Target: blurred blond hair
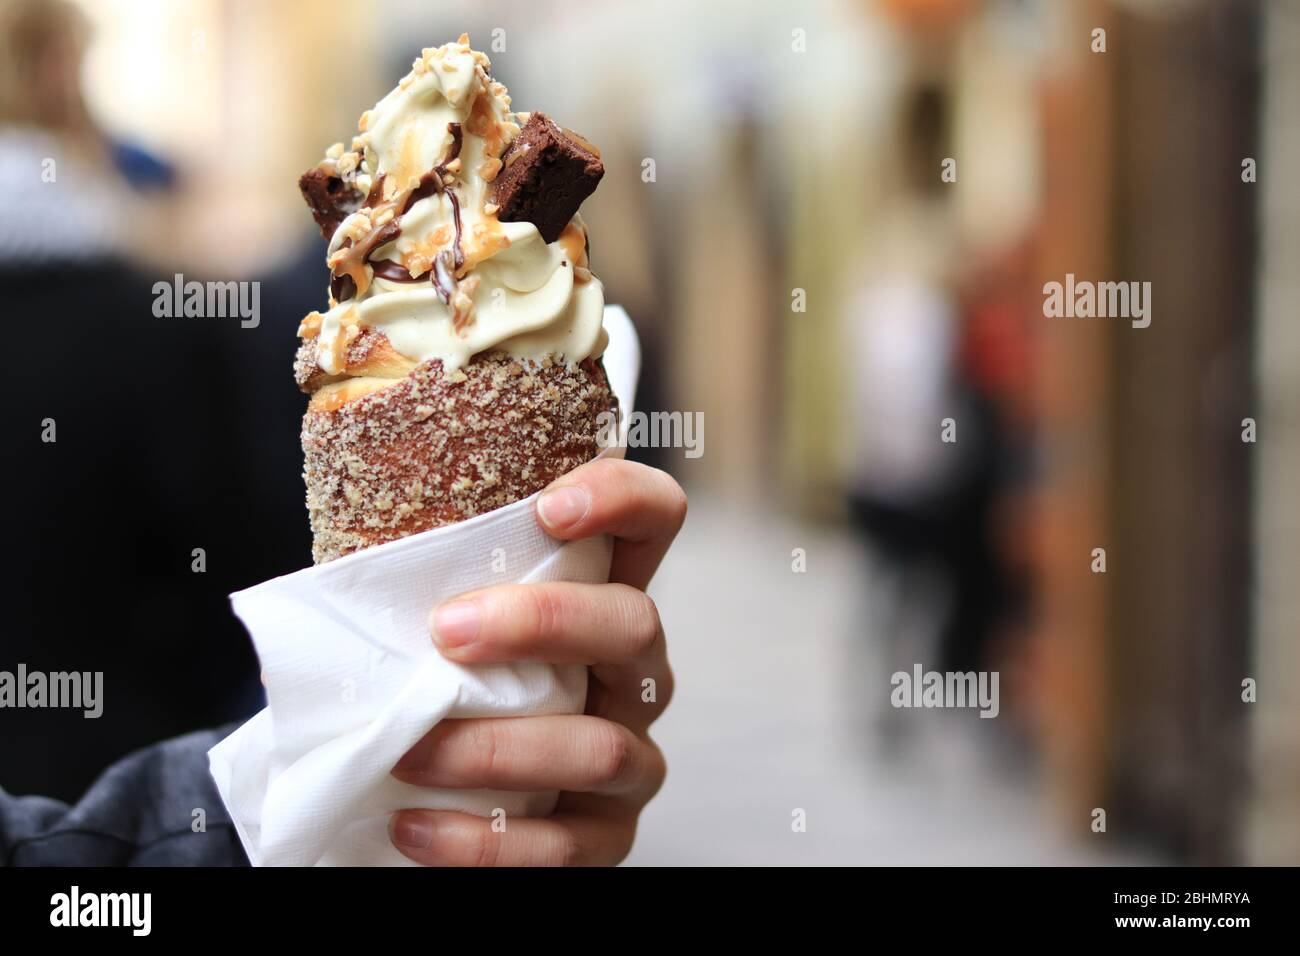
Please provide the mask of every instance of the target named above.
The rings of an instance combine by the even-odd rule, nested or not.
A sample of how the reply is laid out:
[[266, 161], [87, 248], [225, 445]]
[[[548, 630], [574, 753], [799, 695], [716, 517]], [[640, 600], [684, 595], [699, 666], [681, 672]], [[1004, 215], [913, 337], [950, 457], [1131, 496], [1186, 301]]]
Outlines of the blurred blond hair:
[[0, 123], [42, 127], [74, 133], [88, 131], [91, 125], [81, 90], [81, 64], [90, 32], [89, 24], [80, 9], [65, 0], [0, 0]]

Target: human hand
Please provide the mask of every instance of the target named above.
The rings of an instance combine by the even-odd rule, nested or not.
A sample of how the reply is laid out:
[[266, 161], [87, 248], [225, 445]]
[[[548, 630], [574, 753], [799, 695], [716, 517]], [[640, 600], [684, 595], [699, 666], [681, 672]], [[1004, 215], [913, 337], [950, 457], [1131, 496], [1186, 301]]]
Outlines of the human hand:
[[[443, 721], [413, 747], [392, 771], [400, 780], [427, 787], [562, 792], [554, 813], [547, 818], [511, 820], [504, 831], [494, 832], [491, 819], [451, 811], [405, 810], [393, 815], [389, 835], [403, 855], [427, 865], [614, 865], [630, 852], [640, 811], [662, 785], [666, 763], [647, 731], [669, 702], [673, 687], [658, 610], [644, 591], [684, 520], [687, 504], [683, 491], [667, 473], [624, 461], [604, 459], [586, 464], [555, 482], [538, 498], [537, 517], [544, 530], [558, 539], [575, 540], [608, 532], [615, 540], [609, 584], [558, 583], [498, 586], [470, 592], [438, 607], [430, 617], [434, 640], [447, 658], [466, 665], [516, 661], [586, 664], [591, 669], [585, 714]], [[645, 694], [645, 679], [653, 680], [654, 695]]]

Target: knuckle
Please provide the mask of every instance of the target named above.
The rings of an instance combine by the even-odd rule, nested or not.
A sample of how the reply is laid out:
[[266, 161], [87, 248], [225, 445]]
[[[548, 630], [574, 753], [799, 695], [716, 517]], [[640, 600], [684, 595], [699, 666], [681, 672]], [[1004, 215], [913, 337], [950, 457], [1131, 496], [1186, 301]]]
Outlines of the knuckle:
[[477, 868], [492, 867], [496, 865], [499, 858], [501, 843], [498, 835], [491, 831], [488, 826], [477, 825], [470, 829], [467, 835], [466, 858], [470, 861], [472, 866]]
[[566, 827], [561, 830], [557, 837], [554, 851], [556, 865], [563, 867], [577, 867], [583, 865], [586, 859], [586, 851], [582, 841], [572, 829]]
[[670, 667], [665, 666], [662, 677], [657, 683], [657, 696], [660, 713], [670, 705], [675, 692], [675, 677]]
[[661, 749], [651, 741], [649, 749], [647, 774], [649, 789], [649, 797], [653, 797], [661, 788], [666, 779], [667, 773], [667, 763]]
[[627, 588], [626, 598], [631, 657], [639, 657], [647, 655], [658, 645], [662, 631], [662, 623], [659, 611], [654, 601], [643, 592], [633, 588]]
[[688, 500], [685, 492], [677, 481], [666, 472], [658, 471], [661, 481], [664, 486], [664, 495], [667, 514], [671, 520], [673, 535], [677, 533], [684, 524], [688, 509]]
[[625, 782], [631, 771], [635, 757], [635, 745], [630, 732], [618, 725], [606, 722], [598, 733], [594, 747], [593, 766], [593, 781], [599, 786], [607, 788], [616, 788]]
[[487, 782], [491, 781], [495, 778], [502, 750], [502, 742], [498, 724], [490, 719], [480, 719], [469, 722], [469, 760], [475, 768], [475, 776]]
[[553, 589], [543, 585], [525, 585], [520, 588], [520, 602], [525, 611], [526, 623], [517, 633], [517, 643], [520, 651], [534, 652], [554, 639], [559, 632], [563, 614], [559, 598]]

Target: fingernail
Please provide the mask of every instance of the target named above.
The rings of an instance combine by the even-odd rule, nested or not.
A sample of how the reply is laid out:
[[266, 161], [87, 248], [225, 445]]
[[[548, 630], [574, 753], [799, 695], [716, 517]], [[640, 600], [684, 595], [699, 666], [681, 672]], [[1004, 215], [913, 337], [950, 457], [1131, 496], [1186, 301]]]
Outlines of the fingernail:
[[469, 643], [477, 636], [480, 622], [480, 615], [477, 605], [470, 601], [454, 601], [438, 608], [435, 612], [433, 621], [435, 641], [447, 648], [459, 647]]
[[392, 819], [390, 826], [392, 842], [398, 846], [417, 849], [427, 849], [432, 842], [435, 828], [432, 823], [421, 815], [405, 813], [397, 813]]
[[564, 531], [579, 523], [586, 515], [590, 505], [590, 499], [585, 489], [580, 486], [566, 486], [545, 491], [538, 500], [537, 509], [544, 524], [553, 530]]

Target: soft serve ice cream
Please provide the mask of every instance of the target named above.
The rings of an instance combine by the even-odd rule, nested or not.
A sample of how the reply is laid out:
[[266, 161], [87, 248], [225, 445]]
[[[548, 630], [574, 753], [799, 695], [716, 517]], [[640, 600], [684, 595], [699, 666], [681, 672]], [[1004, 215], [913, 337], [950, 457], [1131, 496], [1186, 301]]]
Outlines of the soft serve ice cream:
[[577, 211], [605, 172], [597, 149], [538, 112], [513, 114], [505, 87], [491, 78], [491, 63], [462, 37], [459, 42], [425, 50], [391, 93], [363, 115], [349, 148], [337, 143], [298, 183], [328, 245], [330, 308], [304, 318], [294, 377], [310, 397], [303, 420], [304, 481], [317, 563], [457, 522], [525, 498], [599, 454], [601, 421], [618, 409], [600, 359], [605, 347], [602, 286], [588, 270], [586, 229]]
[[[418, 364], [438, 358], [447, 372], [461, 368], [475, 355], [495, 349], [523, 359], [559, 356], [570, 365], [601, 355], [606, 341], [602, 326], [603, 288], [587, 267], [587, 231], [575, 209], [603, 173], [595, 148], [572, 134], [563, 134], [543, 116], [511, 112], [507, 88], [492, 78], [490, 60], [461, 37], [458, 42], [425, 49], [395, 89], [362, 115], [349, 149], [336, 143], [319, 166], [304, 177], [304, 194], [311, 176], [321, 187], [318, 202], [307, 196], [324, 230], [334, 222], [318, 212], [317, 205], [329, 205], [342, 218], [329, 234], [330, 308], [306, 316], [298, 334], [314, 341], [314, 363], [328, 375], [345, 373], [348, 349], [365, 328], [384, 333], [395, 352]], [[508, 221], [512, 196], [503, 196], [499, 183], [510, 178], [513, 186], [551, 174], [578, 153], [578, 189], [551, 190], [561, 202], [574, 193], [573, 213], [549, 243], [533, 221]], [[540, 146], [558, 142], [569, 155], [542, 158]], [[535, 162], [545, 167], [511, 177], [510, 166]], [[582, 179], [593, 180], [582, 193]]]

